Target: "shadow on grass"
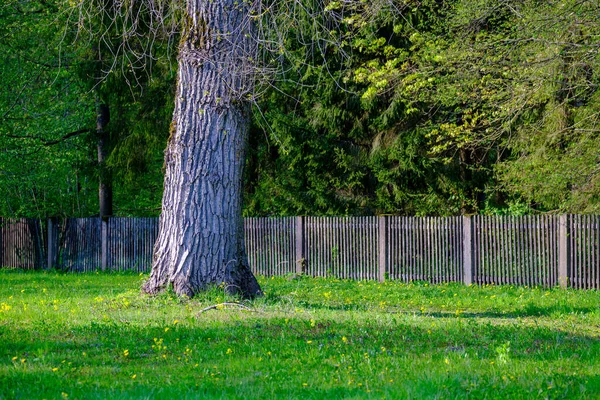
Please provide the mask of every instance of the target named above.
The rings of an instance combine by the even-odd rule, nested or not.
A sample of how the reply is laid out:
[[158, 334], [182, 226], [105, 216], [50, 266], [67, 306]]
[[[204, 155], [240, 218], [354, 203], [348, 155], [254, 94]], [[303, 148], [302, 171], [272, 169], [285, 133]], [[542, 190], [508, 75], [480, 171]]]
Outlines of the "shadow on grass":
[[[507, 312], [497, 312], [493, 311], [477, 312], [460, 312], [459, 314], [461, 318], [490, 318], [513, 319], [529, 317], [543, 317], [554, 316], [559, 317], [571, 314], [582, 315], [598, 312], [598, 308], [586, 307], [558, 306], [546, 306], [528, 305], [523, 308], [518, 310]], [[450, 312], [427, 312], [426, 315], [438, 318], [456, 318], [458, 314]]]
[[515, 324], [503, 325], [469, 322], [477, 318], [505, 318], [506, 314], [483, 313], [461, 314], [461, 319], [450, 313], [431, 313], [422, 315], [437, 318], [444, 321], [433, 325], [430, 320], [417, 320], [397, 319], [393, 313], [376, 319], [337, 321], [333, 319], [310, 320], [297, 318], [282, 318], [279, 314], [273, 317], [248, 315], [240, 311], [223, 310], [219, 311], [233, 315], [232, 319], [215, 321], [209, 317], [200, 316], [193, 324], [139, 326], [111, 321], [103, 322], [93, 322], [88, 325], [46, 329], [42, 332], [25, 327], [14, 329], [4, 325], [0, 331], [0, 355], [7, 357], [12, 354], [25, 355], [78, 354], [85, 352], [99, 356], [98, 360], [103, 363], [108, 359], [121, 360], [123, 349], [131, 349], [131, 356], [150, 357], [154, 354], [164, 354], [156, 340], [163, 340], [163, 345], [169, 348], [164, 353], [170, 355], [184, 354], [187, 347], [192, 346], [202, 350], [202, 361], [219, 360], [234, 345], [241, 346], [243, 355], [246, 350], [269, 352], [277, 345], [280, 353], [298, 358], [297, 350], [305, 345], [307, 340], [339, 350], [349, 342], [358, 347], [346, 349], [362, 354], [364, 349], [381, 348], [394, 349], [400, 354], [417, 358], [427, 353], [434, 354], [450, 346], [474, 349], [481, 357], [495, 357], [494, 346], [510, 341], [516, 357], [528, 358], [532, 352], [546, 360], [571, 357], [576, 353], [578, 359], [600, 361], [600, 338], [547, 327]]
[[[567, 315], [583, 315], [595, 313], [600, 313], [600, 307], [582, 307], [567, 305], [559, 305], [541, 306], [533, 303], [529, 303], [520, 308], [512, 311], [459, 312], [459, 316], [465, 318], [493, 318], [512, 319], [528, 317], [548, 317], [550, 316], [559, 317]], [[422, 314], [422, 311], [416, 309], [412, 310], [404, 308], [392, 307], [387, 306], [382, 308], [374, 304], [327, 304], [305, 301], [296, 301], [296, 305], [309, 309], [316, 310], [341, 311], [373, 311], [403, 314]], [[423, 315], [442, 318], [457, 318], [456, 312], [446, 311], [425, 311]], [[278, 298], [270, 300], [266, 304], [280, 304], [285, 303], [284, 298]]]
[[[347, 381], [372, 382], [370, 387], [383, 397], [394, 398], [420, 397], [441, 392], [448, 394], [443, 398], [459, 398], [470, 390], [484, 397], [493, 396], [499, 367], [505, 373], [529, 365], [532, 382], [556, 379], [556, 364], [579, 371], [597, 365], [600, 359], [600, 341], [596, 338], [546, 327], [474, 323], [473, 318], [483, 318], [478, 313], [467, 319], [448, 319], [450, 315], [440, 314], [438, 322], [401, 319], [390, 313], [381, 318], [361, 320], [310, 319], [264, 315], [258, 316], [230, 310], [218, 310], [233, 317], [227, 320], [217, 320], [207, 315], [176, 325], [160, 325], [155, 320], [143, 325], [110, 321], [74, 326], [51, 327], [43, 332], [24, 327], [3, 326], [0, 336], [0, 397], [38, 397], [59, 398], [62, 390], [72, 398], [167, 398], [177, 393], [177, 398], [315, 398], [369, 397], [364, 388], [348, 387]], [[575, 393], [583, 387], [592, 390], [589, 377], [569, 377], [564, 385]], [[505, 384], [518, 397], [531, 389], [524, 380]], [[465, 371], [448, 369], [447, 358], [459, 363], [464, 360]], [[391, 373], [397, 383], [393, 384], [379, 377]], [[472, 381], [484, 386], [479, 392], [466, 384]], [[500, 352], [504, 352], [504, 366], [489, 366], [500, 361]], [[411, 388], [419, 387], [418, 393], [411, 396]]]

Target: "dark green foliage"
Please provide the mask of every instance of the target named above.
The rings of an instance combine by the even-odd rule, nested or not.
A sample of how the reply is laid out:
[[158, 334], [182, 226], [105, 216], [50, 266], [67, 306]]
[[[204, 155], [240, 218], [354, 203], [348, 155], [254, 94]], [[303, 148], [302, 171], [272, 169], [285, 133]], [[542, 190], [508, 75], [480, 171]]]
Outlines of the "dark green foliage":
[[[62, 24], [54, 2], [38, 1], [11, 1], [3, 2], [0, 11], [0, 53], [3, 61], [0, 66], [0, 152], [0, 213], [4, 216], [53, 215], [85, 215], [97, 208], [97, 200], [91, 196], [97, 192], [97, 184], [91, 181], [89, 159], [93, 157], [91, 132], [94, 122], [93, 98], [84, 88], [73, 72], [80, 55], [64, 43], [64, 39], [53, 23]], [[66, 136], [80, 131], [67, 140], [61, 140]]]
[[[389, 2], [378, 2], [356, 9], [354, 15], [346, 20], [353, 39], [340, 44], [351, 56], [343, 61], [335, 52], [324, 62], [318, 59], [299, 73], [306, 85], [306, 76], [317, 77], [299, 94], [296, 86], [279, 85], [273, 97], [261, 105], [269, 127], [254, 140], [269, 141], [261, 146], [277, 148], [261, 154], [262, 163], [249, 191], [250, 214], [296, 214], [385, 213], [417, 215], [446, 215], [470, 213], [597, 212], [600, 193], [597, 128], [598, 49], [594, 39], [600, 30], [594, 2], [539, 3], [534, 1], [518, 2], [477, 1], [393, 2], [395, 9], [388, 8]], [[252, 161], [249, 168], [257, 168], [257, 161]]]
[[[598, 212], [600, 208], [600, 171], [598, 167], [599, 59], [597, 40], [600, 30], [596, 2], [570, 0], [563, 2], [467, 0], [437, 1], [377, 0], [370, 2], [328, 2], [318, 14], [309, 11], [323, 4], [310, 1], [281, 13], [265, 13], [262, 34], [282, 48], [270, 48], [267, 40], [261, 46], [268, 67], [280, 72], [271, 82], [264, 82], [255, 105], [245, 184], [246, 215], [371, 215], [376, 214], [437, 215], [551, 212]], [[116, 31], [106, 30], [100, 41], [92, 35], [72, 46], [75, 30], [67, 24], [63, 1], [11, 0], [0, 6], [0, 49], [4, 61], [0, 67], [0, 198], [1, 216], [93, 215], [98, 213], [97, 191], [99, 174], [107, 173], [113, 178], [115, 215], [158, 215], [162, 190], [162, 154], [170, 128], [175, 81], [170, 43], [178, 43], [173, 37], [156, 37], [154, 52], [158, 60], [112, 55], [120, 40]], [[96, 162], [95, 110], [98, 102], [107, 103], [111, 111], [109, 156], [104, 170]], [[99, 32], [106, 19], [89, 19], [87, 33]], [[145, 48], [143, 35], [129, 48], [133, 55]], [[336, 26], [326, 20], [331, 15], [343, 15]]]
[[477, 190], [490, 176], [484, 166], [475, 166], [471, 152], [456, 154], [456, 147], [441, 154], [432, 150], [431, 132], [442, 124], [458, 118], [455, 104], [439, 105], [439, 99], [424, 91], [432, 87], [431, 74], [425, 73], [430, 44], [424, 42], [423, 35], [439, 36], [440, 11], [431, 3], [414, 8], [402, 7], [402, 16], [381, 8], [372, 19], [361, 20], [363, 14], [359, 13], [347, 29], [353, 31], [352, 42], [343, 44], [352, 58], [344, 60], [339, 53], [332, 53], [325, 62], [316, 60], [317, 64], [304, 66], [299, 73], [301, 85], [279, 85], [268, 100], [261, 103], [258, 121], [268, 125], [263, 134], [258, 130], [254, 139], [268, 142], [258, 146], [278, 148], [261, 154], [260, 162], [250, 159], [250, 169], [258, 169], [258, 174], [249, 184], [249, 214], [372, 214], [377, 213], [445, 215], [474, 211], [477, 205]]
[[[67, 5], [59, 1], [24, 1], [10, 0], [0, 8], [0, 50], [4, 60], [0, 68], [0, 77], [3, 83], [0, 95], [0, 195], [5, 201], [0, 202], [0, 216], [89, 216], [98, 214], [98, 179], [101, 172], [112, 176], [116, 211], [120, 215], [158, 215], [162, 190], [162, 154], [168, 133], [173, 101], [174, 74], [168, 57], [143, 67], [152, 70], [152, 75], [134, 72], [131, 66], [122, 65], [125, 61], [110, 56], [114, 50], [98, 44], [107, 42], [110, 31], [95, 43], [93, 39], [74, 42], [77, 33], [67, 20]], [[106, 126], [109, 134], [109, 155], [105, 173], [97, 164], [96, 108], [99, 103], [108, 104], [112, 121]], [[158, 43], [155, 50], [162, 55], [167, 54], [167, 50]]]
[[311, 214], [337, 215], [373, 213], [367, 198], [369, 181], [366, 153], [369, 149], [369, 140], [361, 117], [363, 113], [357, 95], [339, 91], [335, 81], [322, 70], [316, 69], [306, 73], [301, 81], [310, 87], [298, 91], [296, 86], [282, 88], [286, 92], [274, 91], [260, 104], [256, 114], [257, 126], [252, 130], [247, 189], [247, 213], [252, 214], [279, 214], [288, 215]]
[[115, 207], [115, 214], [123, 216], [155, 216], [159, 214], [162, 195], [162, 183], [163, 150], [166, 146], [173, 109], [173, 101], [175, 78], [175, 72], [168, 64], [154, 66], [152, 77], [146, 76], [137, 80], [137, 86], [130, 86], [123, 83], [132, 77], [125, 77], [112, 74], [104, 81], [101, 90], [107, 103], [111, 105], [111, 121], [108, 128], [112, 138], [111, 151], [106, 163], [112, 175]]

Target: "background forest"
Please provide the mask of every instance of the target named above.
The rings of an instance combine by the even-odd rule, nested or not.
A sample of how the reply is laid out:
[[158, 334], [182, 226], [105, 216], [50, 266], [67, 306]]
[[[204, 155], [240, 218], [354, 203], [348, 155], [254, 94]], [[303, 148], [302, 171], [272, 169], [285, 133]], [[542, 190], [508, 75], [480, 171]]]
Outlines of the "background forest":
[[[599, 1], [467, 0], [442, 1], [380, 0], [369, 2], [328, 1], [325, 10], [333, 16], [344, 13], [342, 29], [327, 37], [298, 40], [315, 32], [310, 18], [295, 18], [277, 64], [278, 73], [263, 81], [254, 101], [254, 119], [245, 178], [245, 215], [403, 215], [520, 214], [553, 212], [592, 213], [600, 212], [600, 59], [600, 5]], [[72, 22], [77, 0], [5, 0], [0, 9], [0, 212], [5, 217], [90, 216], [99, 214], [98, 188], [100, 180], [111, 190], [114, 216], [157, 216], [161, 211], [163, 153], [169, 134], [174, 99], [177, 31], [152, 32], [120, 50], [119, 33], [100, 12], [94, 19], [102, 29], [85, 31]], [[153, 48], [152, 57], [146, 56], [149, 41]], [[150, 18], [140, 10], [139, 19]]]

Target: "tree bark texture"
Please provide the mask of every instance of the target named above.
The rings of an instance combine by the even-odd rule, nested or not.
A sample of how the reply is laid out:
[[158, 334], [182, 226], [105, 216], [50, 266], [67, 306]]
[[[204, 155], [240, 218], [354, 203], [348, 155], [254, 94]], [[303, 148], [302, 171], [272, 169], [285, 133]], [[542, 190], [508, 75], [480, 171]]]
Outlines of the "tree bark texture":
[[245, 250], [242, 211], [242, 182], [250, 119], [250, 109], [244, 98], [252, 88], [253, 77], [248, 68], [255, 51], [249, 14], [244, 2], [225, 0], [188, 0], [187, 16], [179, 51], [176, 103], [170, 137], [165, 154], [165, 179], [158, 239], [154, 248], [151, 276], [144, 286], [146, 293], [156, 293], [171, 284], [176, 293], [190, 297], [209, 286], [224, 283], [228, 292], [250, 297], [261, 294], [261, 289], [250, 270]]

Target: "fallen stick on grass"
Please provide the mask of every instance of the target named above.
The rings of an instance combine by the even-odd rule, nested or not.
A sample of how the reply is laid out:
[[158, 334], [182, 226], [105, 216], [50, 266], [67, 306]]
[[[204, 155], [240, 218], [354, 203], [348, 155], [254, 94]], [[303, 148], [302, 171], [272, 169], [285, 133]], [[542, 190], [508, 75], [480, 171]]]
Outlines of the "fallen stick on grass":
[[246, 311], [253, 312], [261, 312], [261, 311], [254, 309], [240, 303], [226, 302], [209, 306], [199, 311], [196, 315], [197, 316], [207, 311], [214, 309], [219, 309], [227, 307], [225, 306], [230, 306], [237, 307]]

